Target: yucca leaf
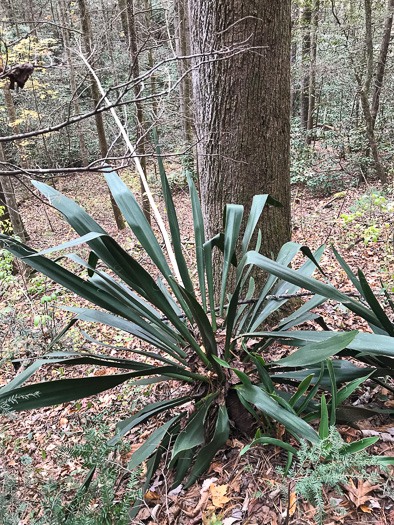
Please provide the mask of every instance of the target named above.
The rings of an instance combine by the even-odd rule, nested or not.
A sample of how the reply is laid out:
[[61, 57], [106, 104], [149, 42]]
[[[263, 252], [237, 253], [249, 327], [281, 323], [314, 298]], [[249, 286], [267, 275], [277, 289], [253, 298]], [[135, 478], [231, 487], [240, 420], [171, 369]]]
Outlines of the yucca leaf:
[[190, 397], [185, 396], [180, 398], [162, 401], [147, 405], [132, 416], [122, 421], [116, 425], [116, 435], [108, 441], [108, 446], [115, 446], [122, 438], [125, 435], [131, 430], [141, 423], [158, 414], [182, 405], [190, 401]]
[[166, 339], [164, 335], [156, 331], [155, 328], [142, 319], [136, 318], [131, 322], [111, 314], [93, 309], [89, 309], [74, 307], [66, 307], [63, 309], [77, 314], [79, 319], [90, 322], [99, 323], [122, 330], [150, 343], [154, 346], [161, 349], [179, 361], [185, 363], [184, 358], [188, 356], [185, 352]]
[[177, 415], [164, 424], [160, 427], [155, 429], [146, 440], [132, 455], [128, 464], [127, 469], [132, 470], [138, 466], [144, 461], [157, 449], [161, 442], [164, 437], [172, 425], [177, 422], [182, 415]]
[[287, 357], [275, 362], [275, 365], [282, 366], [303, 367], [321, 362], [332, 356], [337, 354], [348, 347], [358, 333], [358, 331], [352, 331], [332, 336], [328, 339], [318, 343], [313, 342], [302, 347], [298, 350], [294, 352]]
[[[24, 260], [25, 263], [42, 273], [54, 281], [92, 303], [118, 315], [128, 318], [126, 306], [121, 303], [111, 295], [103, 291], [88, 281], [82, 279], [53, 261], [43, 256], [36, 256], [36, 251], [8, 236], [0, 234], [0, 245], [17, 257]], [[29, 256], [34, 255], [34, 257]]]
[[260, 410], [267, 415], [285, 426], [287, 430], [313, 443], [317, 443], [319, 438], [315, 431], [304, 421], [300, 418], [279, 405], [277, 402], [272, 399], [270, 395], [263, 391], [262, 389], [247, 382], [243, 382], [243, 385], [235, 387], [240, 393], [245, 400], [254, 405]]
[[[368, 373], [370, 374], [364, 375], [360, 378], [355, 379], [348, 384], [342, 388], [337, 392], [337, 406], [341, 404], [343, 402], [362, 384], [374, 373], [372, 372]], [[361, 369], [361, 371], [365, 373], [366, 369]]]
[[156, 148], [161, 183], [171, 236], [175, 255], [181, 277], [183, 282], [183, 286], [191, 293], [194, 294], [194, 288], [189, 274], [188, 267], [185, 260], [183, 252], [178, 220], [172, 196], [171, 191], [165, 171], [161, 155], [160, 146], [158, 140], [156, 128], [153, 128], [153, 135]]
[[[335, 378], [338, 384], [340, 384], [355, 380], [359, 378], [364, 378], [366, 373], [374, 374], [377, 369], [367, 368], [361, 368], [346, 360], [336, 360], [331, 362], [335, 370]], [[276, 373], [272, 377], [274, 381], [278, 383], [287, 382], [292, 379], [300, 382], [313, 373], [312, 385], [316, 383], [315, 377], [316, 379], [319, 375], [321, 369], [314, 366], [309, 366], [302, 370], [280, 373]], [[328, 371], [326, 371], [323, 376], [321, 382], [321, 388], [328, 390], [331, 388], [331, 383]]]
[[247, 452], [251, 447], [261, 444], [262, 445], [271, 445], [282, 448], [293, 454], [297, 455], [297, 450], [289, 444], [278, 439], [273, 438], [266, 436], [261, 437], [253, 440], [253, 442], [245, 447], [241, 450], [240, 455], [241, 456]]
[[215, 430], [212, 440], [199, 451], [189, 478], [183, 489], [186, 489], [192, 485], [207, 469], [210, 465], [212, 460], [219, 449], [226, 444], [229, 434], [229, 421], [227, 411], [225, 406], [220, 406], [218, 413]]
[[190, 448], [192, 449], [185, 450], [181, 453], [176, 461], [175, 465], [174, 465], [176, 472], [175, 478], [172, 486], [172, 490], [178, 487], [185, 477], [187, 472], [192, 464], [193, 460], [197, 447]]
[[45, 359], [38, 359], [35, 361], [8, 383], [0, 389], [0, 396], [7, 393], [7, 392], [11, 392], [19, 387], [29, 379], [41, 366], [49, 364], [54, 364], [64, 359], [64, 356], [56, 353], [57, 358], [51, 357], [54, 355], [52, 354], [47, 355]]
[[298, 405], [296, 411], [298, 415], [303, 413], [303, 411], [307, 409], [310, 403], [313, 399], [317, 392], [319, 388], [324, 374], [325, 368], [325, 362], [322, 362], [321, 365], [318, 377], [313, 387], [305, 397], [300, 405]]
[[379, 464], [380, 465], [385, 466], [390, 465], [394, 465], [394, 457], [386, 456], [374, 456], [375, 462], [376, 460]]
[[205, 241], [204, 225], [200, 201], [198, 196], [197, 191], [191, 176], [188, 173], [187, 176], [190, 194], [192, 207], [194, 231], [195, 237], [196, 261], [202, 301], [204, 310], [206, 310], [206, 298], [205, 275], [204, 245]]
[[305, 393], [308, 389], [314, 376], [313, 374], [310, 374], [302, 381], [298, 387], [296, 393], [290, 398], [289, 403], [293, 408], [297, 402]]
[[332, 397], [330, 402], [331, 408], [330, 425], [331, 427], [335, 425], [336, 410], [338, 405], [336, 380], [334, 368], [330, 359], [327, 359], [326, 362], [327, 369], [330, 377], [331, 385], [331, 393]]
[[81, 335], [90, 342], [99, 346], [116, 350], [118, 352], [126, 352], [130, 353], [144, 356], [145, 358], [149, 358], [163, 362], [167, 364], [173, 365], [174, 361], [167, 358], [157, 353], [145, 350], [139, 350], [135, 348], [129, 349], [131, 348], [109, 344], [95, 339], [81, 329]]
[[352, 283], [359, 293], [364, 297], [364, 295], [362, 287], [360, 283], [355, 275], [352, 271], [348, 264], [346, 262], [340, 255], [333, 245], [331, 247], [336, 258]]
[[[173, 436], [179, 432], [180, 425], [178, 423], [171, 427], [168, 431], [157, 450], [155, 451], [147, 462], [147, 466], [146, 470], [145, 481], [143, 488], [143, 494], [147, 491], [151, 484], [151, 480], [159, 465], [162, 457], [167, 451]], [[132, 521], [137, 515], [141, 508], [141, 506], [145, 504], [144, 500], [137, 497], [133, 504], [133, 507], [130, 509], [129, 516]]]
[[345, 294], [339, 291], [332, 286], [321, 282], [306, 276], [301, 276], [295, 271], [267, 258], [262, 255], [252, 251], [247, 253], [243, 261], [242, 267], [252, 264], [290, 283], [306, 289], [314, 293], [342, 303], [350, 310], [363, 318], [379, 327], [383, 328], [380, 323], [375, 314], [358, 302], [350, 298]]
[[193, 295], [183, 288], [180, 287], [181, 292], [191, 311], [194, 319], [199, 329], [200, 335], [202, 339], [206, 354], [201, 349], [197, 344], [193, 347], [200, 358], [206, 365], [210, 364], [213, 366], [220, 376], [221, 374], [221, 370], [213, 359], [213, 356], [217, 356], [217, 345], [215, 335], [206, 313], [205, 312]]
[[308, 300], [290, 315], [282, 320], [279, 324], [276, 330], [280, 329], [283, 330], [288, 330], [298, 324], [302, 323], [304, 319], [309, 319], [308, 315], [312, 316], [309, 318], [313, 319], [316, 314], [310, 314], [311, 310], [319, 306], [325, 302], [326, 298], [316, 295]]
[[217, 395], [210, 395], [198, 406], [196, 406], [196, 411], [193, 413], [188, 422], [178, 436], [174, 444], [172, 455], [169, 467], [172, 467], [177, 460], [181, 457], [184, 452], [191, 450], [200, 445], [204, 442], [205, 429], [204, 426], [205, 419], [212, 402]]
[[[372, 356], [387, 356], [394, 357], [394, 351], [393, 338], [385, 335], [374, 334], [363, 332], [359, 332], [353, 340], [348, 345], [348, 349], [366, 353]], [[258, 337], [263, 337], [287, 340], [286, 344], [297, 346], [308, 344], [311, 342], [319, 342], [324, 341], [332, 337], [332, 332], [318, 331], [304, 331], [292, 331], [288, 332], [284, 331], [270, 332], [256, 332], [249, 334], [245, 334], [238, 336], [238, 338], [247, 336], [255, 338]], [[349, 332], [336, 332], [337, 335], [348, 333]]]
[[262, 357], [256, 354], [249, 354], [252, 360], [256, 367], [260, 380], [264, 386], [264, 389], [270, 394], [274, 393], [275, 389], [274, 384], [269, 373], [266, 368], [266, 365]]
[[183, 313], [183, 312], [171, 294], [166, 287], [163, 281], [162, 281], [159, 276], [156, 280], [158, 286], [161, 291], [165, 297], [166, 297], [169, 304], [171, 306], [175, 313], [178, 317], [182, 317]]
[[[259, 297], [259, 300], [254, 307], [254, 313], [250, 325], [249, 331], [255, 331], [267, 317], [280, 308], [289, 299], [277, 300], [270, 300], [261, 310], [261, 306], [272, 286], [276, 280], [276, 278], [269, 276], [266, 286]], [[278, 256], [277, 262], [286, 266], [288, 266], [302, 247], [295, 243], [286, 243], [282, 248]], [[280, 281], [271, 294], [279, 296], [286, 294], [290, 295], [296, 293], [301, 287], [296, 285], [291, 285], [287, 282]], [[307, 260], [297, 271], [298, 276], [306, 276], [310, 277], [316, 269], [316, 264], [311, 260]], [[314, 260], [319, 261], [324, 251], [325, 246], [321, 245], [314, 255]]]
[[114, 387], [128, 380], [139, 376], [141, 371], [122, 374], [84, 378], [80, 379], [69, 379], [39, 383], [15, 389], [4, 394], [0, 392], [0, 411], [19, 411], [50, 406], [91, 396]]
[[[379, 440], [379, 436], [373, 436], [375, 437], [365, 438], [360, 440], [352, 443], [351, 444], [347, 444], [341, 449], [339, 453], [344, 456], [356, 453], [372, 445], [378, 441]], [[393, 460], [393, 464], [394, 462], [394, 458], [390, 458]]]
[[[256, 320], [262, 305], [267, 295], [273, 287], [278, 279], [275, 275], [269, 274], [264, 286], [259, 295], [258, 300], [253, 307], [248, 326], [258, 326], [257, 321]], [[298, 252], [301, 246], [299, 244], [292, 242], [288, 242], [282, 246], [277, 257], [277, 262], [286, 266], [288, 266]], [[237, 272], [237, 276], [238, 282], [241, 277], [243, 272], [247, 255], [245, 254], [242, 260], [243, 264], [239, 265]], [[289, 287], [289, 283], [286, 283], [286, 292]], [[246, 328], [247, 330], [251, 330], [250, 328]]]
[[359, 268], [358, 273], [359, 280], [362, 288], [365, 299], [378, 319], [382, 328], [392, 337], [394, 337], [394, 327], [392, 323], [385, 313], [381, 306], [379, 302], [372, 291], [362, 271]]
[[227, 204], [225, 211], [224, 251], [223, 260], [222, 281], [221, 288], [220, 311], [220, 315], [223, 315], [223, 310], [228, 276], [231, 262], [239, 235], [243, 214], [243, 206], [231, 204]]
[[150, 257], [172, 288], [175, 294], [179, 295], [175, 280], [170, 282], [169, 278], [172, 274], [167, 262], [165, 256], [155, 235], [142, 210], [131, 191], [115, 172], [106, 172], [105, 177], [111, 192], [131, 229], [134, 233], [144, 249]]
[[282, 204], [277, 201], [270, 196], [266, 194], [256, 195], [253, 198], [252, 204], [244, 234], [242, 242], [242, 252], [243, 254], [247, 252], [250, 242], [262, 212], [266, 204], [272, 205], [278, 207], [283, 207]]
[[[214, 287], [212, 261], [212, 251], [215, 246], [224, 253], [224, 234], [218, 234], [208, 241], [204, 243], [204, 256], [206, 271], [209, 300], [210, 310], [212, 322], [212, 328], [216, 331], [216, 318], [214, 298]], [[234, 267], [238, 266], [237, 265], [237, 260], [236, 255], [234, 252], [231, 262]]]
[[319, 427], [319, 437], [322, 439], [326, 439], [329, 435], [328, 413], [328, 411], [326, 401], [324, 393], [321, 397], [321, 419]]
[[[69, 223], [77, 232], [81, 236], [94, 232], [104, 234], [103, 236], [97, 239], [90, 240], [88, 244], [98, 257], [126, 283], [134, 290], [162, 311], [181, 332], [187, 339], [191, 339], [187, 329], [175, 314], [165, 298], [159, 290], [154, 280], [151, 276], [137, 261], [115, 242], [112, 238], [107, 236], [106, 232], [80, 207], [74, 202], [52, 188], [40, 182], [34, 181], [33, 183], [50, 201], [64, 216]], [[175, 288], [174, 293], [178, 293]]]

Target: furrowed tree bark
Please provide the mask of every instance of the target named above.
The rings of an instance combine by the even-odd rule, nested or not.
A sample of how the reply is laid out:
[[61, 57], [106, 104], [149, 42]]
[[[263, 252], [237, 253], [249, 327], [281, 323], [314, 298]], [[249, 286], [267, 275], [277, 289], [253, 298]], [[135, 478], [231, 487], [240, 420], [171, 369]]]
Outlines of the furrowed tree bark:
[[[86, 5], [86, 0], [78, 0], [85, 50], [90, 60], [92, 59], [93, 49], [93, 35], [91, 26], [90, 15]], [[104, 123], [102, 113], [95, 113], [95, 120], [99, 143], [100, 151], [102, 158], [106, 157], [108, 153], [108, 144], [106, 138]], [[120, 210], [116, 202], [111, 193], [110, 194], [111, 204], [115, 219], [118, 229], [124, 229], [126, 225]], [[98, 88], [94, 79], [90, 74], [90, 85], [91, 97], [95, 106], [99, 105], [100, 97]]]
[[[192, 54], [206, 54], [201, 65], [197, 68], [198, 57], [194, 65], [193, 80], [201, 200], [207, 240], [222, 229], [224, 204], [239, 203], [245, 205], [245, 216], [248, 216], [254, 194], [269, 193], [283, 204], [283, 208], [267, 208], [259, 225], [262, 231], [262, 253], [269, 256], [276, 255], [283, 244], [290, 239], [290, 180], [289, 159], [290, 127], [290, 58], [291, 12], [290, 0], [275, 2], [268, 0], [213, 0], [209, 3], [202, 0], [189, 0]], [[221, 276], [220, 265], [216, 263], [215, 286], [218, 291]], [[224, 59], [214, 51], [233, 50], [233, 56]]]

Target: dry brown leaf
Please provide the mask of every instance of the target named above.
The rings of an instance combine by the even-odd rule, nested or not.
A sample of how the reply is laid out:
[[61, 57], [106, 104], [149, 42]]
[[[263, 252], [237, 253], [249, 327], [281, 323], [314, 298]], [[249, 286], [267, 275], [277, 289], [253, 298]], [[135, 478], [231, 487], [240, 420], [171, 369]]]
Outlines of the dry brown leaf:
[[210, 467], [208, 471], [208, 473], [213, 472], [217, 472], [220, 476], [223, 472], [223, 463], [219, 462], [213, 462]]
[[59, 426], [61, 427], [65, 425], [67, 425], [68, 421], [68, 419], [64, 417], [60, 418], [59, 422]]
[[361, 505], [360, 508], [364, 513], [372, 513], [372, 510], [366, 505]]
[[221, 507], [221, 508], [229, 501], [229, 497], [226, 496], [227, 489], [228, 485], [223, 485], [215, 486], [214, 484], [210, 484], [210, 489], [212, 500], [213, 505], [217, 507]]
[[293, 516], [297, 508], [297, 502], [296, 495], [295, 493], [291, 493], [290, 497], [289, 506], [289, 515], [290, 517]]
[[146, 501], [156, 501], [160, 499], [160, 495], [157, 493], [153, 491], [148, 491], [145, 495], [144, 497]]
[[285, 432], [285, 427], [283, 425], [277, 424], [276, 432], [277, 436], [276, 434], [277, 439], [281, 440]]
[[346, 485], [345, 487], [349, 494], [350, 500], [358, 507], [365, 504], [371, 497], [369, 493], [374, 490], [379, 488], [379, 484], [374, 486], [368, 481], [362, 481], [359, 478], [357, 488], [352, 480], [350, 480], [350, 485]]

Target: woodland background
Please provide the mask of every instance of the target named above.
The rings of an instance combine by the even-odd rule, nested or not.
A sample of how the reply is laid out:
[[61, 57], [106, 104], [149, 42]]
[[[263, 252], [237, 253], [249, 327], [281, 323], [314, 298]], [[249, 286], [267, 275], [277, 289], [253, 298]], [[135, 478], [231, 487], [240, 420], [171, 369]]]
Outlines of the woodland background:
[[[190, 47], [190, 21], [185, 0], [26, 0], [0, 0], [0, 41], [2, 76], [0, 82], [0, 221], [2, 233], [14, 234], [38, 251], [74, 238], [70, 228], [30, 183], [31, 179], [48, 183], [85, 208], [138, 262], [154, 273], [143, 247], [127, 226], [103, 178], [103, 162], [112, 165], [136, 195], [154, 231], [159, 234], [141, 179], [132, 160], [136, 153], [162, 213], [165, 207], [160, 178], [159, 157], [163, 160], [182, 229], [182, 241], [187, 261], [194, 261], [195, 237], [186, 178], [199, 182], [198, 145], [205, 140], [195, 120], [197, 102], [193, 95], [192, 76], [205, 61], [226, 59], [240, 53], [247, 42], [216, 50], [212, 56], [196, 55]], [[326, 487], [322, 504], [295, 490], [293, 481], [274, 469], [286, 462], [278, 446], [254, 448], [244, 455], [238, 454], [253, 436], [233, 435], [212, 463], [205, 488], [199, 483], [184, 493], [172, 493], [163, 472], [151, 484], [145, 496], [145, 506], [133, 522], [127, 513], [140, 490], [145, 471], [128, 471], [130, 456], [157, 427], [154, 420], [113, 451], [106, 446], [117, 421], [146, 404], [171, 396], [183, 387], [174, 380], [159, 386], [122, 386], [81, 401], [2, 416], [0, 520], [4, 525], [30, 523], [200, 523], [219, 525], [235, 523], [344, 523], [392, 523], [394, 506], [391, 474], [385, 473], [378, 483], [355, 479], [342, 487], [343, 494]], [[361, 268], [375, 294], [394, 292], [393, 241], [393, 74], [392, 28], [394, 0], [298, 0], [291, 4], [291, 99], [290, 169], [292, 240], [316, 250], [322, 243], [335, 245], [353, 269]], [[22, 369], [49, 351], [50, 342], [70, 318], [63, 306], [81, 307], [84, 303], [39, 273], [27, 274], [23, 265], [4, 250], [0, 251], [0, 309], [1, 383], [6, 384], [18, 374], [19, 366], [10, 360], [22, 359]], [[370, 454], [392, 456], [393, 429], [390, 412], [394, 405], [391, 376], [387, 387], [366, 381], [351, 400], [354, 406], [371, 404], [378, 411], [373, 419], [358, 422], [358, 428], [337, 426], [345, 442], [377, 435], [380, 439], [370, 450]], [[342, 306], [328, 301], [317, 312], [330, 330], [369, 329]], [[144, 345], [105, 326], [96, 327], [90, 335], [125, 352], [141, 349]], [[348, 278], [330, 251], [320, 261], [332, 285], [351, 294]], [[90, 324], [82, 322], [65, 337], [62, 349], [93, 350], [94, 344], [82, 335]], [[32, 63], [35, 70], [22, 89], [11, 90], [7, 70], [17, 63]], [[135, 149], [131, 154], [92, 76], [96, 75]], [[41, 381], [74, 377], [67, 367], [52, 365], [38, 373]], [[77, 492], [91, 465], [100, 465], [95, 482], [87, 494]], [[266, 252], [277, 252], [279, 240], [268, 235]], [[85, 377], [101, 376], [101, 368], [84, 366]], [[219, 96], [216, 104], [220, 115], [231, 110]], [[269, 359], [280, 358], [284, 347], [273, 346]], [[311, 470], [298, 470], [298, 480], [308, 479]], [[288, 234], [278, 234], [281, 246]], [[283, 187], [289, 176], [283, 172]], [[274, 79], [276, 70], [266, 73]]]

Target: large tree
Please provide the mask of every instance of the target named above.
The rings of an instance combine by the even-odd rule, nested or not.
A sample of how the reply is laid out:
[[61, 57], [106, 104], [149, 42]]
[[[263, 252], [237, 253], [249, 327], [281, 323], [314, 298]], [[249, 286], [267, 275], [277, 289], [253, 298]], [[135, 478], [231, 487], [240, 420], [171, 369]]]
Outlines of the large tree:
[[268, 255], [277, 253], [282, 244], [290, 239], [290, 184], [289, 161], [290, 126], [290, 68], [291, 0], [272, 1], [266, 0], [189, 0], [191, 44], [194, 56], [193, 83], [196, 128], [198, 143], [198, 166], [202, 205], [208, 238], [221, 228], [223, 207], [227, 203], [242, 203], [248, 210], [254, 194], [269, 193], [283, 204], [283, 208], [271, 208], [261, 221], [263, 237], [262, 252]]

